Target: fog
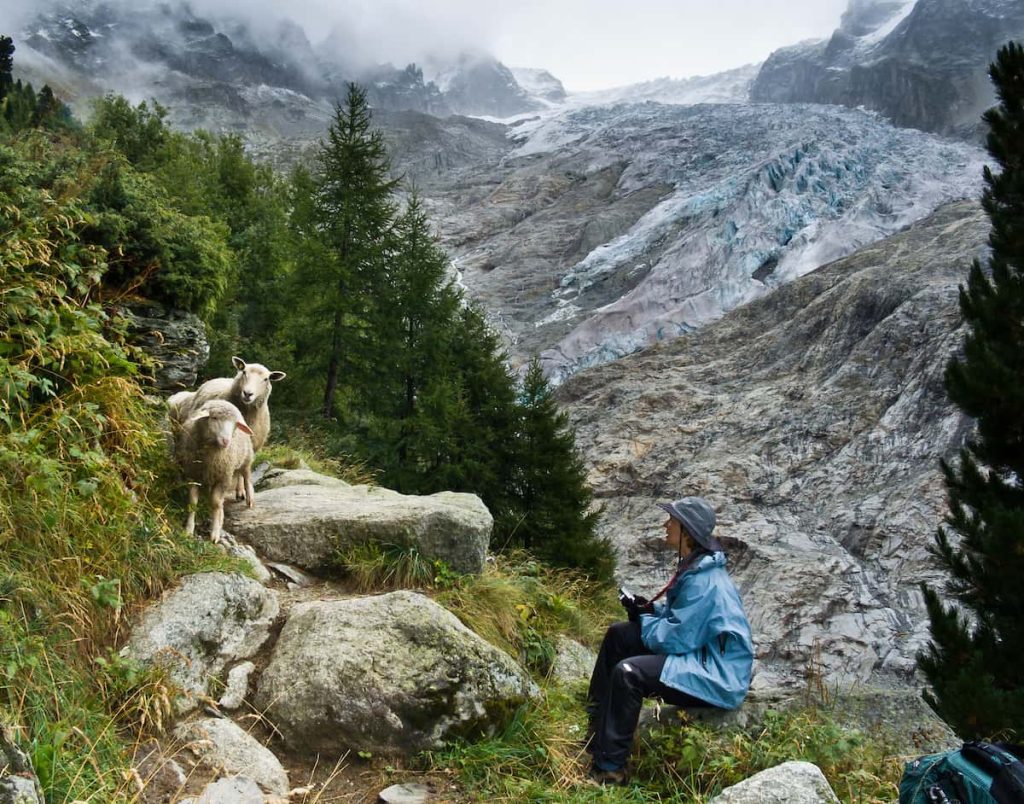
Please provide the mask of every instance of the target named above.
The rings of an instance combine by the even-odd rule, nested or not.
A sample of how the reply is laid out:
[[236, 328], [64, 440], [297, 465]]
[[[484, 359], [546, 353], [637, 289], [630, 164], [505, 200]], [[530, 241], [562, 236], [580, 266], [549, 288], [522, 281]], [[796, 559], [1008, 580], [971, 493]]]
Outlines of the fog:
[[[192, 9], [211, 18], [226, 15], [246, 17], [256, 29], [268, 30], [283, 17], [299, 23], [314, 46], [326, 43], [344, 52], [349, 63], [422, 63], [471, 50], [490, 52], [510, 67], [544, 67], [560, 78], [570, 91], [606, 88], [664, 76], [677, 77], [704, 75], [763, 60], [773, 49], [809, 38], [824, 38], [836, 27], [848, 0], [641, 0], [629, 4], [618, 0], [518, 0], [514, 3], [485, 0], [334, 0], [296, 0], [286, 3], [269, 0], [192, 0]], [[4, 0], [0, 5], [0, 32], [17, 33], [41, 4], [36, 0]], [[81, 0], [63, 6], [72, 9], [82, 5]]]

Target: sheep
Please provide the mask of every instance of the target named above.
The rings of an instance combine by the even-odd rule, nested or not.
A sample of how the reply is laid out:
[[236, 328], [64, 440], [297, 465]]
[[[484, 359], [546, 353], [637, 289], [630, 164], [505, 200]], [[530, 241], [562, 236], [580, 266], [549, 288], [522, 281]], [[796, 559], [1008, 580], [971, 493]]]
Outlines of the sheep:
[[[252, 432], [253, 450], [258, 451], [266, 443], [270, 430], [270, 419], [268, 399], [272, 390], [271, 383], [286, 378], [285, 372], [270, 370], [261, 364], [255, 363], [246, 364], [241, 358], [234, 356], [231, 360], [239, 373], [233, 378], [217, 378], [206, 381], [194, 392], [179, 392], [168, 400], [173, 432], [174, 426], [208, 401], [214, 399], [222, 399], [232, 403], [239, 409]], [[240, 485], [235, 489], [235, 498], [241, 500], [244, 492]]]
[[[285, 379], [286, 373], [279, 371], [272, 371], [258, 363], [247, 364], [236, 355], [231, 361], [239, 373], [233, 378], [217, 378], [206, 381], [197, 389], [187, 406], [187, 410], [196, 410], [207, 401], [213, 399], [224, 399], [235, 405], [241, 411], [252, 432], [253, 449], [257, 451], [266, 443], [270, 430], [270, 419], [268, 401], [272, 388], [271, 383]], [[171, 397], [172, 401], [186, 392], [180, 392]]]
[[251, 466], [254, 453], [250, 429], [238, 408], [226, 400], [208, 400], [192, 413], [182, 424], [180, 433], [175, 443], [175, 459], [190, 482], [189, 512], [185, 530], [192, 536], [195, 530], [195, 511], [199, 496], [199, 485], [205, 487], [209, 496], [211, 511], [211, 539], [215, 544], [221, 540], [224, 515], [224, 498], [237, 483], [243, 485], [246, 503], [251, 508], [253, 504], [253, 489], [251, 477]]

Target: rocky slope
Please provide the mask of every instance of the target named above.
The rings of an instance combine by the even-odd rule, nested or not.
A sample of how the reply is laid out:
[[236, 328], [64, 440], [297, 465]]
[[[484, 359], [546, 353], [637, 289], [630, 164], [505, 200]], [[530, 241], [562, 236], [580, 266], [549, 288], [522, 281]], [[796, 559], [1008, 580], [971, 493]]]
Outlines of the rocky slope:
[[687, 494], [704, 495], [715, 504], [731, 551], [730, 561], [753, 624], [759, 662], [755, 686], [799, 682], [809, 668], [831, 680], [911, 680], [915, 654], [926, 638], [927, 622], [918, 583], [941, 581], [926, 549], [944, 514], [944, 492], [937, 461], [954, 456], [969, 425], [944, 396], [943, 365], [963, 340], [956, 293], [971, 259], [983, 251], [988, 224], [976, 203], [949, 204], [908, 230], [807, 275], [689, 335], [573, 377], [561, 389], [561, 399], [570, 411], [598, 499], [606, 507], [601, 529], [619, 548], [623, 580], [636, 589], [655, 590], [663, 584], [671, 557], [660, 555], [650, 543], [663, 516], [653, 503]]
[[1011, 39], [1024, 39], [1024, 5], [1017, 0], [852, 0], [840, 26], [828, 40], [797, 45], [777, 51], [766, 61], [751, 88], [751, 100], [762, 102], [809, 102], [862, 106], [879, 111], [899, 125], [963, 136], [978, 137], [980, 113], [996, 102], [986, 73], [997, 49]]

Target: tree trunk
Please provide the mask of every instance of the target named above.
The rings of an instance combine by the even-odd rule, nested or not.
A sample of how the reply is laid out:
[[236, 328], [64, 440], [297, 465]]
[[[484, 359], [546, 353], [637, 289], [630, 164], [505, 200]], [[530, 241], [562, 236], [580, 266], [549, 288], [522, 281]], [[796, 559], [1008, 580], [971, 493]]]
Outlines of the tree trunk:
[[335, 311], [333, 326], [332, 346], [331, 355], [328, 367], [326, 386], [322, 414], [325, 419], [332, 418], [341, 360], [341, 337], [342, 313], [340, 309]]

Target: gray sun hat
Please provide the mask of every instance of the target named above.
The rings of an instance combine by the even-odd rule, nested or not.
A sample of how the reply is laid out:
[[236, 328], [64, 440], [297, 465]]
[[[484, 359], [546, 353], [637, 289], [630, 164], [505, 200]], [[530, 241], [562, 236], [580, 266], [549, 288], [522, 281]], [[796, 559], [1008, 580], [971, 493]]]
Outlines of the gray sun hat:
[[658, 503], [659, 507], [681, 523], [689, 535], [702, 547], [712, 552], [724, 551], [723, 545], [713, 534], [716, 521], [715, 512], [709, 503], [701, 497], [686, 497], [669, 503]]

